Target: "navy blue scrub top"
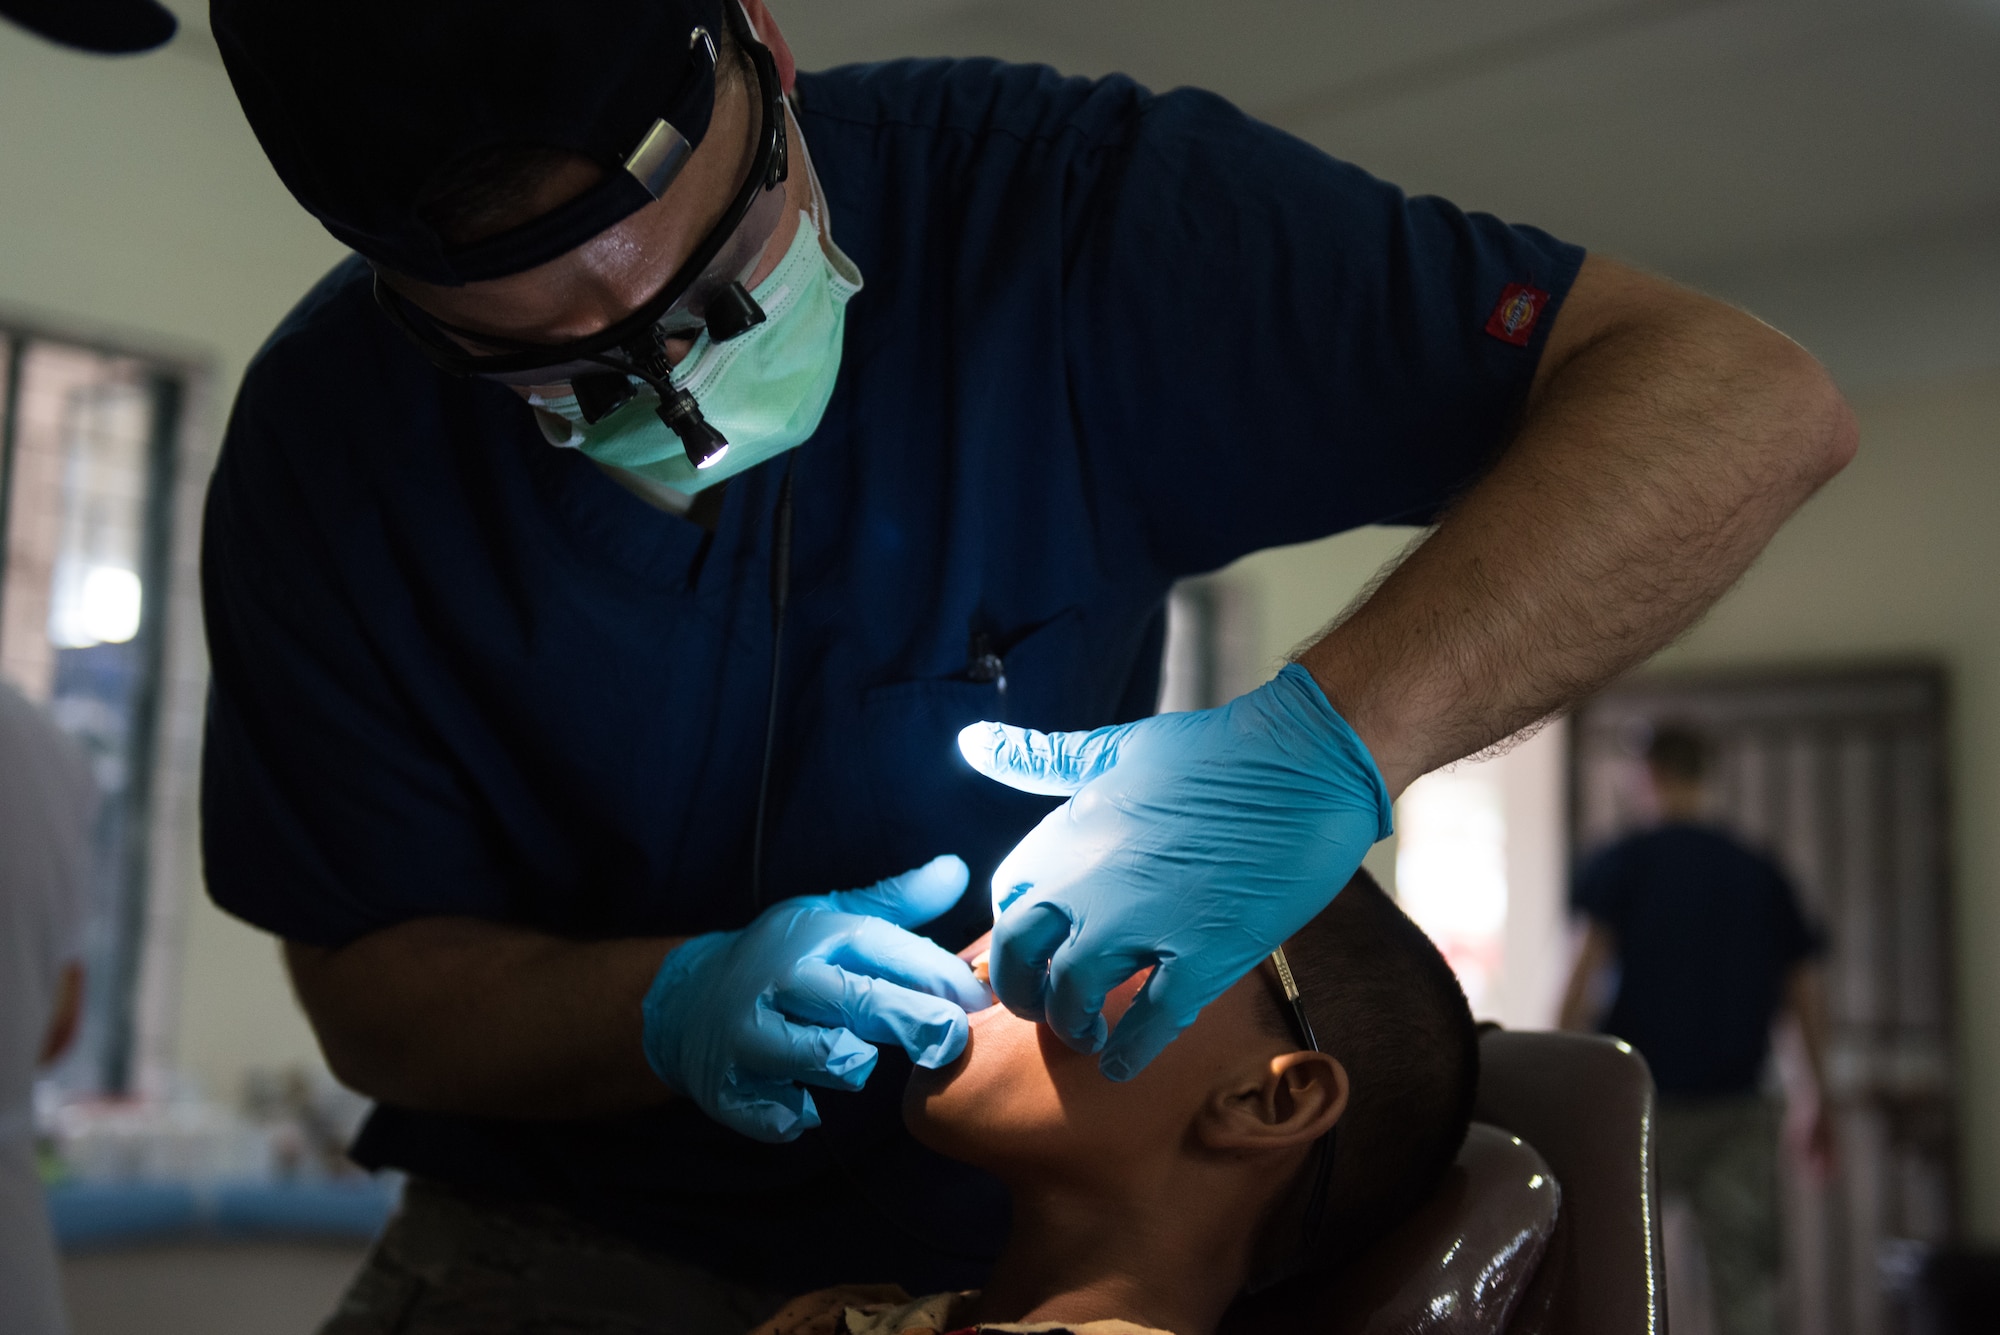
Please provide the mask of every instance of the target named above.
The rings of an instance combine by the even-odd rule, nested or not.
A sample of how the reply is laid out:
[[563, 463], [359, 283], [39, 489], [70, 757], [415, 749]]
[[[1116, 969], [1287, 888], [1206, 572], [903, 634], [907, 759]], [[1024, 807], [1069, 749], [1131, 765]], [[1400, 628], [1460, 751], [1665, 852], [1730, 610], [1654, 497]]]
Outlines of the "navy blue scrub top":
[[1572, 905], [1612, 931], [1620, 974], [1616, 996], [1599, 1029], [1629, 1041], [1646, 1058], [1661, 1095], [1698, 1098], [1751, 1096], [1757, 1090], [1788, 978], [1794, 967], [1824, 953], [1824, 935], [1806, 917], [1790, 880], [1776, 863], [1720, 828], [1676, 822], [1628, 836], [1595, 854], [1579, 868], [1572, 889]]
[[[328, 947], [421, 915], [473, 915], [582, 939], [741, 927], [752, 915], [749, 871], [772, 642], [769, 596], [775, 501], [786, 469], [795, 473], [796, 519], [766, 869], [771, 897], [865, 885], [950, 851], [971, 863], [973, 891], [931, 934], [957, 948], [986, 926], [991, 868], [1052, 804], [978, 779], [961, 762], [954, 734], [975, 719], [1079, 730], [1153, 712], [1169, 585], [1253, 551], [1379, 522], [1423, 522], [1474, 479], [1505, 439], [1582, 252], [1541, 232], [1402, 193], [1196, 90], [1156, 96], [1122, 77], [1091, 82], [994, 62], [923, 60], [800, 76], [801, 123], [830, 202], [833, 233], [867, 278], [849, 309], [843, 367], [822, 427], [801, 449], [731, 480], [715, 531], [644, 505], [576, 452], [551, 448], [508, 388], [441, 375], [374, 309], [363, 264], [341, 264], [289, 315], [247, 373], [208, 497], [203, 575], [213, 674], [202, 793], [207, 885], [221, 907], [286, 939]], [[774, 1290], [890, 1276], [919, 1290], [978, 1281], [967, 1255], [995, 1250], [1006, 1214], [993, 1183], [914, 1147], [896, 1115], [903, 1070], [888, 1053], [864, 1095], [816, 1094], [829, 1127], [789, 1147], [752, 1144], [686, 1105], [582, 1126], [377, 1109], [354, 1150], [358, 1159], [509, 1197], [555, 1201]], [[883, 1200], [934, 1199], [936, 1217], [898, 1224], [855, 1181], [898, 1184]], [[1004, 687], [967, 668], [980, 639], [1004, 657]]]

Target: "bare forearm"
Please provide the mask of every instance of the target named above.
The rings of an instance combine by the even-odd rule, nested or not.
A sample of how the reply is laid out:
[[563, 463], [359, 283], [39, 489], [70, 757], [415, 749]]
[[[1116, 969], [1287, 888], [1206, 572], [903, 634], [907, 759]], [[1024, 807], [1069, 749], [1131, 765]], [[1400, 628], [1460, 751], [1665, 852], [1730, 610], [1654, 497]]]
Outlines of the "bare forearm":
[[333, 951], [287, 944], [286, 957], [297, 991], [334, 1073], [347, 1085], [378, 1100], [426, 1110], [526, 1118], [607, 1116], [654, 1105], [674, 1097], [647, 1066], [641, 1043], [641, 1001], [666, 952], [677, 942], [663, 938], [581, 943], [473, 919], [433, 918], [397, 925]]
[[1595, 1008], [1590, 1004], [1590, 994], [1594, 980], [1579, 967], [1571, 974], [1562, 1000], [1557, 1023], [1561, 1030], [1583, 1032], [1594, 1028]]
[[1594, 1028], [1597, 1021], [1596, 989], [1604, 969], [1610, 964], [1616, 953], [1615, 940], [1609, 929], [1591, 921], [1568, 981], [1558, 1020], [1558, 1027], [1564, 1030], [1586, 1031]]
[[1817, 965], [1806, 964], [1795, 967], [1786, 980], [1787, 1007], [1798, 1025], [1802, 1042], [1819, 1096], [1824, 1099], [1828, 1095], [1827, 1072], [1827, 1054], [1830, 1027], [1822, 971]]
[[1377, 757], [1393, 793], [1432, 768], [1482, 748], [1566, 706], [1666, 644], [1690, 624], [1738, 578], [1788, 515], [1847, 461], [1855, 445], [1852, 418], [1816, 362], [1786, 339], [1738, 312], [1615, 269], [1592, 280], [1601, 288], [1630, 280], [1642, 285], [1644, 318], [1603, 319], [1538, 382], [1517, 437], [1491, 471], [1363, 605], [1299, 657]]
[[1578, 970], [1570, 976], [1560, 1008], [1557, 1023], [1558, 1028], [1567, 1031], [1585, 1031], [1591, 1028], [1592, 1014], [1587, 1000], [1589, 983]]

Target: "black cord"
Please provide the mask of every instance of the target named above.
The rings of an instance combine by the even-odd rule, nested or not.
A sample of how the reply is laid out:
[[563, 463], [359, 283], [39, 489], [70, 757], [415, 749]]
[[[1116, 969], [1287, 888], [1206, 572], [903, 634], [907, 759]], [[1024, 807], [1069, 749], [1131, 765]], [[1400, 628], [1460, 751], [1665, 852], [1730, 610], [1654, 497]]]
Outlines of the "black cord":
[[766, 727], [759, 782], [754, 834], [752, 875], [753, 913], [761, 912], [764, 902], [764, 854], [770, 781], [773, 768], [781, 670], [783, 628], [788, 599], [792, 533], [794, 464], [788, 461], [776, 504], [770, 579], [770, 601], [772, 621], [772, 644]]
[[[775, 512], [771, 572], [772, 651], [766, 726], [755, 823], [752, 872], [753, 911], [760, 913], [764, 902], [764, 854], [770, 783], [773, 766], [781, 671], [783, 630], [789, 595], [793, 510], [793, 467], [788, 465], [781, 485]], [[836, 1149], [823, 1130], [816, 1137], [833, 1165], [867, 1207], [906, 1241], [928, 1251], [962, 1261], [991, 1265], [998, 1256], [969, 1252], [943, 1244], [912, 1229], [878, 1199], [870, 1187]]]

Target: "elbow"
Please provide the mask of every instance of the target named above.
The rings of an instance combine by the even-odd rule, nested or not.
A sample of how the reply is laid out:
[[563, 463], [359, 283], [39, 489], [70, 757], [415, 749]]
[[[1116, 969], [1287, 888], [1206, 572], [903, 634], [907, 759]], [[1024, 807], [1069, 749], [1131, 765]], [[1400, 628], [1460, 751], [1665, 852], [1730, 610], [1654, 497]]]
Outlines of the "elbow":
[[1801, 501], [1833, 478], [1851, 462], [1859, 447], [1859, 425], [1852, 410], [1827, 371], [1812, 355], [1786, 337], [1768, 330], [1767, 336], [1773, 340], [1769, 382], [1775, 390], [1772, 406], [1778, 438], [1784, 441], [1781, 465], [1791, 484], [1799, 489]]
[[328, 1022], [308, 1011], [308, 1017], [329, 1072], [340, 1085], [377, 1102], [408, 1102], [408, 1092], [400, 1089], [396, 1079], [394, 1061], [385, 1054], [380, 1036], [357, 1034], [337, 1022]]
[[394, 1044], [393, 1034], [367, 1022], [341, 985], [345, 979], [338, 970], [336, 951], [286, 942], [284, 958], [296, 998], [310, 1026], [330, 1073], [342, 1086], [377, 1101], [394, 1101], [393, 1060], [386, 1060], [385, 1045]]
[[368, 1044], [349, 1041], [334, 1029], [315, 1025], [315, 1031], [323, 1057], [332, 1076], [343, 1087], [377, 1102], [397, 1102], [393, 1081], [384, 1079], [383, 1063]]
[[1813, 427], [1810, 434], [1808, 469], [1814, 489], [1829, 481], [1851, 463], [1859, 448], [1859, 424], [1850, 406], [1825, 370], [1815, 360], [1810, 395]]

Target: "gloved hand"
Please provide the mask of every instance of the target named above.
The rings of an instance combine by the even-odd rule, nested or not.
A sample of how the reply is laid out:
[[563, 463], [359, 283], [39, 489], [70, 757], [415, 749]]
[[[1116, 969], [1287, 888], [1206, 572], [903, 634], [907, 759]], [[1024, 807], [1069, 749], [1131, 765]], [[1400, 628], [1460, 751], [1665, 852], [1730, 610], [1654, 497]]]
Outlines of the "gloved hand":
[[[995, 915], [990, 977], [1002, 1003], [1025, 1018], [1043, 1020], [1076, 1051], [1102, 1051], [1101, 1070], [1118, 1081], [1139, 1073], [1205, 1007], [1323, 908], [1351, 877], [1368, 848], [1391, 831], [1391, 800], [1372, 757], [1308, 673], [1294, 663], [1263, 686], [1225, 705], [1079, 733], [1045, 734], [995, 723], [970, 724], [958, 737], [962, 754], [986, 776], [1030, 793], [1071, 795], [1010, 853], [992, 876]], [[1107, 992], [1146, 966], [1156, 967], [1107, 1044], [1101, 1005]]]
[[807, 1085], [859, 1090], [877, 1063], [876, 1042], [896, 1042], [921, 1066], [936, 1068], [956, 1059], [967, 1043], [967, 1011], [990, 1006], [992, 998], [957, 956], [904, 929], [935, 919], [958, 901], [967, 885], [969, 871], [961, 858], [945, 856], [867, 889], [795, 898], [776, 903], [745, 928], [695, 937], [667, 954], [642, 1004], [644, 1050], [655, 1073], [717, 1120], [759, 1141], [786, 1142], [821, 1123]]

